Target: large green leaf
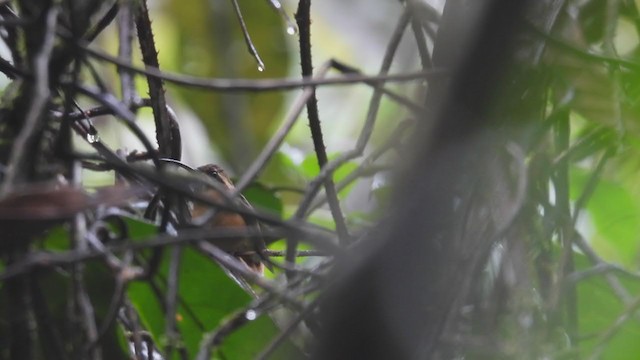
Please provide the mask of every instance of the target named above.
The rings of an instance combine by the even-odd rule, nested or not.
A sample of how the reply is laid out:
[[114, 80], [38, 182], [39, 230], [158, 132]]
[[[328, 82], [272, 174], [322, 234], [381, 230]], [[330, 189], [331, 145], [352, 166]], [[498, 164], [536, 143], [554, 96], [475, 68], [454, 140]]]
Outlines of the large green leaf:
[[[231, 314], [249, 305], [252, 298], [231, 279], [224, 272], [218, 265], [191, 249], [186, 248], [182, 255], [179, 279], [179, 294], [181, 300], [176, 317], [178, 327], [182, 337], [183, 343], [191, 359], [197, 353], [204, 334], [216, 328]], [[252, 359], [277, 333], [277, 329], [268, 317], [263, 316], [246, 325], [226, 339], [214, 358], [239, 359]], [[164, 334], [165, 314], [153, 291], [149, 285], [141, 282], [130, 285], [128, 293], [144, 324], [161, 346], [166, 339]], [[166, 274], [168, 265], [168, 256], [165, 256], [160, 274]], [[281, 351], [287, 352], [294, 351], [290, 344], [286, 344]]]
[[[595, 276], [579, 282], [577, 286], [578, 298], [578, 313], [580, 334], [587, 339], [579, 343], [584, 354], [591, 354], [596, 346], [602, 343], [603, 347], [602, 359], [622, 360], [627, 359], [636, 359], [640, 353], [640, 343], [638, 339], [640, 335], [640, 324], [635, 317], [626, 322], [610, 339], [604, 339], [604, 334], [614, 325], [617, 320], [625, 311], [625, 307], [602, 276]], [[620, 276], [620, 281], [630, 293], [637, 296], [640, 292], [640, 286], [637, 282]], [[574, 257], [577, 269], [583, 270], [591, 266], [583, 254], [575, 254]]]
[[[595, 231], [591, 236], [587, 236], [590, 243], [603, 258], [631, 267], [638, 259], [638, 253], [640, 241], [640, 206], [631, 191], [618, 183], [605, 178], [600, 180], [587, 205], [588, 214]], [[571, 197], [575, 200], [582, 194], [590, 176], [590, 172], [574, 167], [571, 172]]]

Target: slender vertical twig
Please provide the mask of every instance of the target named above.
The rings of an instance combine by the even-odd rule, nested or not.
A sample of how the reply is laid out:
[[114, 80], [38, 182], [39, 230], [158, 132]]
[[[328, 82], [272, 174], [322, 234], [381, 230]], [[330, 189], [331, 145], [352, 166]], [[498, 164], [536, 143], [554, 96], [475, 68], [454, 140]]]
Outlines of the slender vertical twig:
[[165, 348], [165, 355], [170, 359], [175, 346], [179, 343], [178, 334], [176, 330], [176, 321], [177, 305], [179, 282], [179, 278], [181, 263], [182, 247], [178, 245], [171, 248], [171, 252], [169, 266], [169, 271], [167, 281], [165, 319], [165, 335], [167, 338], [167, 344]]
[[[84, 283], [84, 264], [79, 263], [72, 266], [72, 279], [75, 303], [78, 308], [80, 320], [89, 343], [97, 343], [98, 339], [98, 331], [95, 319], [95, 312]], [[71, 231], [74, 250], [85, 252], [89, 249], [86, 238], [86, 219], [84, 214], [80, 213], [75, 216], [73, 221]], [[72, 169], [72, 179], [74, 186], [81, 187], [81, 170], [79, 162], [74, 161]], [[102, 358], [100, 349], [96, 348], [92, 348], [88, 355], [93, 359], [98, 360]]]
[[[258, 175], [281, 145], [285, 138], [289, 133], [307, 103], [315, 91], [312, 87], [306, 87], [298, 98], [294, 103], [278, 131], [273, 135], [263, 150], [243, 175], [237, 184], [235, 194], [240, 194]], [[324, 77], [329, 69], [330, 63], [325, 63], [319, 69], [315, 77], [320, 78]]]
[[231, 0], [234, 10], [240, 24], [244, 39], [249, 52], [253, 56], [257, 63], [258, 69], [261, 72], [265, 70], [265, 65], [258, 52], [252, 40], [243, 17], [240, 7], [237, 0]]
[[[563, 161], [559, 162], [556, 171], [554, 185], [556, 196], [556, 204], [558, 211], [558, 228], [563, 250], [558, 266], [558, 282], [554, 300], [556, 303], [551, 305], [554, 310], [559, 310], [558, 307], [565, 304], [567, 313], [567, 325], [569, 336], [574, 340], [578, 334], [577, 292], [575, 286], [565, 281], [566, 277], [574, 271], [573, 250], [573, 232], [575, 231], [571, 223], [569, 168], [569, 163], [566, 157]], [[565, 151], [569, 148], [571, 128], [570, 125], [569, 109], [559, 112], [556, 124], [556, 144], [558, 154]]]
[[28, 153], [27, 148], [34, 139], [38, 126], [40, 120], [50, 96], [49, 79], [49, 64], [54, 47], [55, 29], [60, 8], [55, 5], [48, 9], [45, 18], [46, 24], [41, 46], [33, 60], [33, 70], [35, 81], [33, 88], [33, 93], [30, 105], [25, 116], [21, 131], [15, 139], [14, 142], [8, 164], [0, 191], [0, 196], [7, 194], [11, 189], [16, 181], [23, 175], [23, 168], [28, 165], [24, 160]]
[[[358, 157], [362, 154], [371, 136], [381, 101], [382, 91], [376, 88], [370, 102], [365, 121], [355, 146], [352, 150], [346, 152], [339, 156], [335, 159], [328, 162], [325, 166], [321, 167], [320, 174], [307, 186], [303, 199], [298, 207], [297, 214], [306, 214], [314, 198], [318, 192], [325, 179], [331, 176], [335, 170], [348, 161]], [[410, 16], [409, 12], [405, 11], [400, 18], [389, 42], [381, 66], [380, 74], [384, 76], [388, 72], [404, 32], [409, 22]]]
[[[311, 24], [310, 14], [311, 0], [300, 0], [295, 17], [299, 32], [299, 41], [301, 64], [301, 72], [303, 77], [311, 77], [313, 73], [313, 68], [310, 37], [311, 38], [310, 30]], [[314, 148], [320, 170], [325, 166], [328, 160], [323, 138], [317, 103], [317, 99], [314, 92], [307, 103], [307, 112]], [[335, 222], [336, 228], [340, 241], [345, 244], [349, 243], [349, 234], [339, 202], [334, 184], [332, 179], [329, 175], [324, 181], [325, 188], [331, 212]], [[287, 252], [285, 260], [293, 265], [297, 248], [297, 240], [289, 237], [287, 245]], [[296, 211], [295, 217], [301, 217], [304, 213]]]
[[[133, 32], [134, 21], [133, 8], [133, 0], [121, 1], [120, 10], [118, 16], [118, 57], [124, 61], [132, 62], [132, 54]], [[133, 103], [136, 96], [132, 73], [126, 69], [122, 68], [118, 68], [122, 100], [125, 106], [131, 106]]]
[[[156, 127], [156, 135], [158, 144], [159, 152], [162, 157], [175, 158], [176, 154], [172, 154], [172, 143], [171, 126], [165, 96], [165, 91], [163, 81], [157, 78], [148, 76], [147, 81], [149, 88], [149, 94]], [[143, 62], [147, 68], [154, 68], [159, 69], [158, 53], [155, 44], [150, 20], [146, 0], [142, 0], [135, 19], [139, 43], [141, 49]]]

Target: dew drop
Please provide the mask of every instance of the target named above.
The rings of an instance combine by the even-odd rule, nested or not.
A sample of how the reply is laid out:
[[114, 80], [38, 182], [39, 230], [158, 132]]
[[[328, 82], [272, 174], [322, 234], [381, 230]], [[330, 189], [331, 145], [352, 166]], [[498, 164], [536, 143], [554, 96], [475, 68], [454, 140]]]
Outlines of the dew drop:
[[259, 72], [263, 72], [265, 69], [263, 65], [258, 65], [257, 69], [258, 69]]
[[280, 2], [281, 1], [275, 0], [269, 0], [269, 2], [272, 7], [280, 16], [286, 25], [286, 30], [287, 34], [291, 35], [295, 35], [298, 31], [298, 30], [295, 24], [293, 23]]
[[273, 8], [278, 9], [278, 10], [282, 8], [282, 6], [280, 2], [276, 0], [270, 0], [270, 2]]
[[245, 316], [247, 320], [252, 321], [256, 319], [257, 318], [257, 314], [256, 311], [252, 310], [248, 310], [247, 312], [246, 310]]
[[89, 133], [86, 135], [86, 139], [90, 144], [94, 144], [96, 143], [101, 140], [97, 134], [93, 134]]

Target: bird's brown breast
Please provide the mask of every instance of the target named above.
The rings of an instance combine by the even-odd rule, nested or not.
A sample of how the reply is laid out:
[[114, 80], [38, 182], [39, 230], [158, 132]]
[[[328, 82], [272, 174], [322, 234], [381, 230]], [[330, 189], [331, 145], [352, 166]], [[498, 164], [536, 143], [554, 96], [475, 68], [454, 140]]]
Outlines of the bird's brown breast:
[[[257, 254], [244, 254], [255, 251], [255, 247], [250, 239], [243, 237], [229, 237], [227, 238], [219, 238], [209, 240], [223, 250], [236, 256], [255, 272], [262, 274], [264, 270], [262, 262]], [[246, 221], [242, 215], [231, 211], [217, 209], [212, 217], [204, 226], [215, 232], [215, 229], [234, 228], [239, 229], [247, 227]], [[192, 212], [192, 218], [196, 219], [200, 217], [209, 215], [210, 207], [195, 203]], [[216, 203], [224, 203], [225, 199], [220, 192], [214, 189], [208, 189], [202, 194]]]

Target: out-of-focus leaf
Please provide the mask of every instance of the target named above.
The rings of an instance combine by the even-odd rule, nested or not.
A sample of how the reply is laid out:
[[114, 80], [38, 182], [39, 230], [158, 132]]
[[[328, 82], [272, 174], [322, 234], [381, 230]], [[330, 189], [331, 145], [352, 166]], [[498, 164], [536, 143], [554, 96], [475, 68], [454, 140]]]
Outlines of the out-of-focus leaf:
[[301, 164], [300, 168], [302, 172], [306, 178], [313, 178], [318, 175], [320, 170], [315, 153], [311, 153], [305, 157]]
[[617, 27], [615, 33], [614, 44], [618, 54], [626, 57], [632, 51], [638, 47], [638, 35], [635, 26], [634, 22], [628, 19], [620, 18], [617, 23]]
[[[219, 266], [190, 249], [185, 249], [182, 255], [179, 285], [180, 302], [176, 318], [177, 324], [185, 347], [192, 359], [197, 352], [204, 334], [216, 328], [232, 313], [247, 306], [252, 298], [227, 276]], [[262, 316], [228, 338], [219, 349], [226, 359], [251, 359], [260, 351], [277, 332], [276, 327], [268, 317]], [[145, 283], [135, 283], [130, 286], [128, 293], [144, 324], [161, 346], [166, 339], [164, 335], [165, 314], [150, 286]], [[165, 256], [160, 272], [166, 276], [169, 257]], [[283, 351], [293, 351], [291, 345], [284, 345]]]
[[389, 203], [390, 197], [391, 199], [391, 194], [393, 190], [392, 186], [388, 185], [384, 185], [376, 188], [372, 190], [372, 194], [374, 197], [382, 206], [377, 206], [376, 208], [380, 209], [384, 209]]
[[[167, 1], [165, 10], [175, 23], [175, 38], [177, 42], [173, 56], [178, 67], [172, 70], [197, 76], [227, 78], [276, 78], [285, 76], [288, 68], [288, 48], [286, 40], [286, 26], [266, 2], [250, 3], [239, 3], [251, 37], [266, 67], [265, 71], [259, 72], [255, 61], [246, 49], [239, 24], [229, 1]], [[212, 140], [224, 159], [236, 171], [248, 164], [271, 136], [272, 126], [283, 103], [283, 93], [253, 94], [243, 93], [225, 94], [175, 87], [175, 91], [198, 115], [205, 125]]]
[[129, 239], [133, 240], [137, 240], [147, 238], [154, 235], [158, 233], [158, 227], [153, 223], [143, 219], [135, 218], [128, 216], [121, 216], [121, 218], [126, 224], [128, 229], [129, 235]]
[[[100, 326], [106, 319], [111, 303], [114, 299], [115, 291], [115, 282], [114, 275], [102, 260], [93, 260], [85, 263], [84, 281], [87, 292], [92, 302], [94, 312]], [[128, 359], [128, 349], [121, 346], [120, 337], [121, 336], [118, 322], [113, 322], [107, 331], [103, 339], [102, 346], [104, 350], [103, 357], [109, 359]], [[61, 296], [60, 299], [66, 299]]]
[[[565, 105], [569, 105], [572, 109], [591, 121], [614, 128], [620, 128], [621, 111], [615, 82], [606, 64], [587, 60], [581, 57], [558, 48], [550, 48], [547, 52], [545, 58], [547, 62], [554, 70], [556, 81], [554, 92], [557, 100]], [[560, 22], [562, 26], [553, 35], [574, 47], [587, 50], [587, 45], [584, 32], [576, 20], [567, 16]]]
[[274, 213], [275, 215], [282, 216], [283, 208], [282, 200], [280, 198], [277, 194], [270, 190], [260, 183], [254, 183], [242, 193], [253, 206], [259, 209], [267, 210]]
[[[588, 239], [594, 248], [604, 258], [630, 267], [637, 259], [640, 240], [640, 207], [631, 192], [619, 184], [606, 179], [600, 180], [587, 205], [588, 214], [593, 223], [596, 233]], [[581, 195], [590, 175], [587, 171], [574, 167], [571, 172], [571, 197], [575, 200]]]
[[[34, 302], [26, 306], [34, 311], [32, 321], [37, 322], [40, 334], [47, 334], [39, 338], [38, 342], [32, 344], [34, 353], [39, 354], [38, 358], [53, 358], [53, 344], [58, 341], [63, 358], [70, 358], [79, 354], [72, 355], [71, 351], [84, 351], [85, 343], [78, 343], [78, 334], [81, 330], [73, 327], [77, 324], [69, 323], [69, 317], [78, 310], [70, 306], [69, 300], [75, 290], [70, 274], [62, 271], [54, 271], [49, 268], [41, 271], [33, 271], [28, 277], [30, 286], [28, 290]], [[98, 327], [103, 324], [114, 292], [113, 279], [111, 273], [100, 260], [84, 262], [83, 281]], [[121, 330], [115, 321], [102, 336], [100, 346], [104, 359], [128, 359], [128, 351], [125, 345], [117, 339], [121, 336]], [[0, 287], [0, 318], [4, 320], [0, 322], [0, 349], [8, 349], [13, 329], [7, 319], [10, 319], [9, 312], [18, 310], [9, 306], [8, 299], [12, 296], [22, 297], [17, 293], [8, 294], [4, 292], [12, 288], [6, 281]]]
[[619, 138], [615, 131], [608, 127], [586, 125], [579, 133], [574, 141], [575, 145], [572, 147], [570, 159], [576, 163], [590, 157], [604, 149], [613, 148], [618, 144]]
[[67, 229], [63, 226], [57, 226], [48, 231], [48, 232], [44, 239], [43, 244], [46, 249], [51, 250], [68, 250], [70, 243], [70, 236]]
[[260, 177], [261, 181], [268, 184], [274, 183], [283, 186], [301, 186], [304, 182], [304, 177], [299, 166], [297, 165], [287, 153], [280, 151], [281, 152], [276, 152], [266, 166]]
[[[117, 217], [123, 222], [129, 235], [128, 240], [135, 240], [146, 239], [157, 234], [158, 230], [157, 225], [154, 224], [146, 220], [137, 218], [127, 215], [121, 215]], [[64, 226], [56, 226], [47, 232], [45, 239], [44, 237], [43, 246], [48, 250], [69, 250], [70, 242], [70, 235], [68, 229]], [[114, 231], [120, 231], [115, 220], [111, 220], [110, 225]]]
[[[311, 153], [302, 161], [301, 167], [303, 174], [309, 179], [316, 177], [320, 171], [315, 153]], [[355, 163], [350, 161], [343, 164], [334, 172], [333, 177], [335, 183], [339, 182], [352, 172], [359, 166]], [[340, 197], [343, 198], [352, 190], [355, 183], [351, 183], [339, 192]], [[340, 154], [338, 153], [328, 154], [329, 161], [337, 158]]]
[[[590, 355], [601, 337], [625, 311], [625, 307], [607, 284], [602, 275], [589, 278], [578, 283], [577, 287], [579, 303], [578, 308], [580, 334], [588, 337], [579, 343], [584, 355]], [[600, 359], [630, 360], [635, 359], [640, 352], [640, 343], [638, 339], [640, 335], [640, 324], [634, 318], [625, 324], [611, 339], [605, 342], [604, 351]], [[623, 277], [619, 277], [626, 289], [635, 294], [640, 293], [640, 285], [635, 281]], [[584, 255], [575, 253], [574, 257], [577, 270], [585, 270], [590, 264]]]

